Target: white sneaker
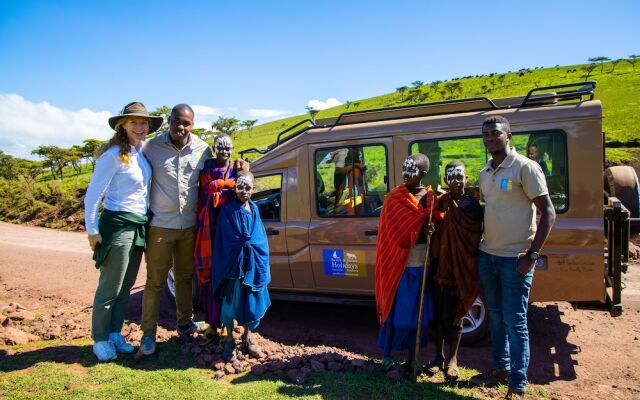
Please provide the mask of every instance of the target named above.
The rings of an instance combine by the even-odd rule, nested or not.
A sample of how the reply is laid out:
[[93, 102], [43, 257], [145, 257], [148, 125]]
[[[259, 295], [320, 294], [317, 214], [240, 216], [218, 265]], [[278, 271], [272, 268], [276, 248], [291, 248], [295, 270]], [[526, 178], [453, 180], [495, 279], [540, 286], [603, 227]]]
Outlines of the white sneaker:
[[114, 332], [109, 335], [109, 343], [112, 344], [116, 352], [121, 353], [134, 353], [134, 346], [126, 342], [123, 336], [119, 332]]
[[106, 341], [100, 341], [94, 343], [93, 347], [93, 351], [99, 361], [103, 362], [113, 360], [117, 358], [117, 354], [114, 348], [110, 342]]

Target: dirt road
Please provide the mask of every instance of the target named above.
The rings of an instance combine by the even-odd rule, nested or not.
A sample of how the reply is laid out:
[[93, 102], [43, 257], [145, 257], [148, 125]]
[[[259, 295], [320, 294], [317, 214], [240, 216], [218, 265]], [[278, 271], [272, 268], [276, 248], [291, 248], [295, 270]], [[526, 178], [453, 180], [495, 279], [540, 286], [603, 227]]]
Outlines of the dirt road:
[[[547, 303], [532, 305], [529, 314], [531, 342], [531, 362], [528, 379], [535, 385], [541, 385], [553, 399], [621, 399], [640, 398], [640, 269], [640, 265], [631, 265], [629, 273], [625, 276], [624, 311], [622, 316], [614, 319], [602, 312], [581, 310], [575, 311], [566, 303]], [[0, 306], [17, 301], [28, 309], [51, 315], [53, 324], [56, 318], [72, 319], [76, 326], [74, 336], [88, 335], [91, 302], [99, 274], [92, 263], [90, 250], [84, 233], [64, 232], [46, 229], [0, 223]], [[312, 345], [325, 344], [360, 353], [377, 354], [375, 342], [377, 327], [373, 310], [369, 309], [311, 304], [275, 303], [264, 320], [261, 331], [264, 336], [283, 343]], [[459, 362], [463, 365], [478, 369], [490, 368], [490, 343], [486, 341], [471, 347], [463, 347], [460, 352]], [[145, 277], [144, 264], [134, 287], [128, 318], [138, 322], [140, 315], [140, 301]], [[162, 324], [169, 329], [173, 329], [174, 317], [170, 305], [164, 304]], [[434, 352], [430, 347], [425, 354], [425, 359]], [[65, 314], [59, 316], [61, 308]]]

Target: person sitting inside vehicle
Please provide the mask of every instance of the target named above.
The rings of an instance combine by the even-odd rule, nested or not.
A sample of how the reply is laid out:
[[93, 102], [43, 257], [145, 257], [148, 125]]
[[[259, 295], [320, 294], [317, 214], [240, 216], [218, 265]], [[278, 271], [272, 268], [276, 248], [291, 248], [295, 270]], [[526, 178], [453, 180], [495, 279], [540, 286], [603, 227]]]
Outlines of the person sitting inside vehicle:
[[546, 163], [539, 154], [539, 150], [537, 145], [534, 143], [532, 143], [527, 146], [527, 157], [532, 160], [537, 162], [540, 166], [545, 176], [549, 176], [551, 174], [550, 173], [546, 164]]

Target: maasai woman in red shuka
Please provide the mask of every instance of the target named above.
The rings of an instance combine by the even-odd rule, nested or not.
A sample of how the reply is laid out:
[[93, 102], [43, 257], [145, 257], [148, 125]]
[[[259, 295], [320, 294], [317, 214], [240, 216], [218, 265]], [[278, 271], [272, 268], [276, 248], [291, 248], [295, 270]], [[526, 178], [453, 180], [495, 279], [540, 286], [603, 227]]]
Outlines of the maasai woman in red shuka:
[[233, 144], [231, 138], [225, 134], [220, 134], [215, 138], [213, 149], [216, 155], [215, 159], [207, 160], [199, 178], [199, 193], [197, 209], [197, 230], [195, 244], [194, 261], [196, 274], [199, 279], [201, 304], [205, 304], [207, 311], [207, 322], [213, 329], [208, 331], [205, 335], [210, 336], [214, 334], [213, 330], [220, 324], [220, 306], [213, 297], [211, 287], [211, 273], [213, 248], [217, 216], [219, 211], [216, 207], [217, 198], [213, 195], [226, 188], [233, 188], [236, 176], [236, 170], [243, 169], [248, 170], [248, 163], [237, 160], [232, 163], [230, 157], [233, 150]]
[[[426, 236], [431, 232], [427, 222], [431, 209], [437, 209], [437, 197], [430, 187], [426, 188], [421, 183], [429, 168], [429, 159], [423, 154], [417, 153], [406, 159], [403, 165], [403, 174], [404, 184], [393, 189], [385, 198], [380, 218], [376, 251], [375, 280], [375, 291], [378, 320], [381, 325], [377, 344], [383, 349], [383, 370], [389, 370], [394, 363], [390, 353], [395, 350], [408, 350], [408, 365], [413, 362], [420, 302], [424, 264], [426, 253]], [[426, 346], [428, 322], [431, 318], [431, 305], [428, 286], [426, 287], [422, 319], [420, 346]], [[434, 218], [441, 217], [434, 214]]]

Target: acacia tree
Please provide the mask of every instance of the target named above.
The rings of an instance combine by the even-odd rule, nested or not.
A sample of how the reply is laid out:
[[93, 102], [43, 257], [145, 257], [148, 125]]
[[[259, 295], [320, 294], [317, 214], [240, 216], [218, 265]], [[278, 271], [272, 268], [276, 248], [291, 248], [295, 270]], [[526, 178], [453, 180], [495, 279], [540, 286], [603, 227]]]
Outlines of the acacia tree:
[[581, 68], [584, 73], [585, 73], [583, 76], [585, 81], [589, 79], [594, 70], [597, 66], [595, 63], [592, 63], [588, 65], [583, 65]]
[[43, 163], [41, 162], [23, 159], [17, 159], [17, 166], [16, 171], [17, 175], [22, 176], [27, 182], [31, 182], [35, 180], [44, 170]]
[[95, 167], [95, 163], [98, 156], [98, 152], [100, 148], [105, 142], [97, 139], [87, 139], [83, 141], [83, 146], [81, 147], [82, 157], [90, 162], [93, 170]]
[[461, 83], [459, 82], [446, 82], [444, 86], [445, 90], [449, 91], [450, 97], [450, 98], [454, 98], [455, 92], [461, 92]]
[[350, 107], [352, 103], [350, 100], [346, 100], [345, 103], [345, 108], [347, 111]]
[[72, 147], [66, 150], [67, 154], [67, 158], [72, 167], [79, 175], [82, 171], [82, 166], [81, 162], [84, 157], [83, 154], [82, 147], [78, 145], [73, 145]]
[[162, 106], [151, 112], [148, 114], [155, 116], [163, 116], [163, 122], [159, 129], [150, 136], [152, 136], [167, 132], [168, 132], [168, 123], [171, 112], [171, 108], [167, 106]]
[[32, 151], [31, 153], [44, 159], [43, 165], [45, 168], [49, 168], [53, 179], [59, 178], [62, 179], [64, 175], [64, 168], [70, 164], [73, 156], [70, 149], [61, 148], [61, 147], [53, 145], [48, 146], [46, 145], [42, 145]]
[[309, 114], [311, 119], [315, 121], [315, 118], [319, 112], [319, 110], [315, 109], [316, 108], [310, 106], [306, 106], [305, 108]]
[[635, 66], [636, 62], [640, 59], [640, 55], [631, 54], [633, 55], [629, 55], [629, 58], [625, 60], [632, 65], [632, 68], [634, 72], [635, 70]]
[[438, 90], [439, 86], [442, 82], [438, 80], [438, 81], [431, 82], [430, 85], [429, 85], [434, 92], [438, 92]]
[[16, 175], [16, 170], [17, 166], [16, 159], [0, 150], [0, 177], [9, 180], [14, 179]]
[[402, 86], [395, 89], [397, 93], [399, 93], [402, 102], [403, 100], [404, 102], [404, 94], [408, 89], [408, 87], [406, 86]]
[[250, 132], [253, 128], [255, 124], [256, 124], [258, 120], [256, 119], [252, 119], [254, 120], [245, 120], [240, 123], [240, 125], [244, 127], [246, 130]]
[[609, 72], [609, 73], [613, 73], [616, 67], [620, 62], [624, 61], [624, 59], [615, 59], [617, 60], [612, 60], [611, 63], [612, 68], [611, 69]]
[[235, 133], [239, 128], [239, 122], [240, 122], [237, 118], [233, 117], [228, 118], [220, 116], [217, 120], [213, 122], [211, 126], [213, 130], [230, 136], [235, 140]]
[[421, 80], [417, 80], [413, 82], [412, 81], [411, 85], [416, 88], [418, 88], [424, 85], [424, 82], [420, 81]]
[[596, 56], [598, 57], [593, 57], [588, 59], [589, 62], [594, 63], [600, 63], [601, 68], [601, 72], [603, 72], [604, 64], [604, 62], [608, 61], [612, 60], [611, 59], [605, 56]]

